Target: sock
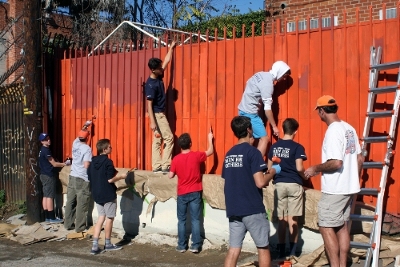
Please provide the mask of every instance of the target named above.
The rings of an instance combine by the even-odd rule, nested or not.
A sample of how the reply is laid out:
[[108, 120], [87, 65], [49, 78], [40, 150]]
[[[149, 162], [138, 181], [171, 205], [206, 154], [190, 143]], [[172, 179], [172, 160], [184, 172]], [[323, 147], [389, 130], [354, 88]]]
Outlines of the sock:
[[290, 243], [290, 255], [295, 255], [296, 253], [297, 243], [291, 242]]
[[44, 210], [44, 212], [45, 220], [49, 219], [48, 210]]
[[55, 219], [55, 214], [54, 210], [52, 210], [50, 211], [49, 209], [48, 214], [48, 219], [53, 220]]
[[109, 238], [108, 240], [106, 237], [105, 242], [105, 246], [107, 247], [111, 246], [111, 242]]
[[278, 243], [277, 247], [278, 245], [279, 258], [285, 257], [285, 253], [286, 245], [285, 243]]
[[93, 250], [97, 250], [98, 248], [98, 238], [93, 238], [92, 244], [92, 248]]

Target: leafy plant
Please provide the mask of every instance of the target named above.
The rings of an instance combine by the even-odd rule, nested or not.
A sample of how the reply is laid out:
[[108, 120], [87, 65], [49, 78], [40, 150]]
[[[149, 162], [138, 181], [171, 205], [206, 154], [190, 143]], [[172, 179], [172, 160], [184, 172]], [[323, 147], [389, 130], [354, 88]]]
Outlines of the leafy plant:
[[6, 194], [5, 195], [5, 190], [0, 190], [0, 208], [4, 206], [5, 202]]

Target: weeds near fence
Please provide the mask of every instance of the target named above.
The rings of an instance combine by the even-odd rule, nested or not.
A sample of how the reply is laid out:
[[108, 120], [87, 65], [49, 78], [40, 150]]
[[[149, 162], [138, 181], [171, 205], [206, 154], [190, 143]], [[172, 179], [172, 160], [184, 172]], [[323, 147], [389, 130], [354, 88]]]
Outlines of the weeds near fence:
[[27, 210], [26, 202], [20, 201], [13, 203], [7, 203], [6, 200], [6, 194], [5, 190], [0, 190], [0, 220], [7, 219], [12, 216], [18, 214], [26, 214]]

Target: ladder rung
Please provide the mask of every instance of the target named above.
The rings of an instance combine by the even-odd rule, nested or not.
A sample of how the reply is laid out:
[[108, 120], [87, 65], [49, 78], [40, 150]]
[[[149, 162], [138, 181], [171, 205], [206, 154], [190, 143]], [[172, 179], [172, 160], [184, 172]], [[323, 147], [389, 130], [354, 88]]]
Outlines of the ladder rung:
[[386, 135], [384, 136], [377, 136], [361, 138], [361, 140], [367, 143], [373, 143], [386, 142], [390, 140], [391, 140], [391, 136], [390, 135]]
[[380, 70], [385, 70], [392, 69], [396, 68], [400, 66], [400, 61], [396, 61], [398, 62], [393, 62], [381, 64], [377, 64], [377, 65], [370, 66], [370, 69], [375, 69], [379, 71]]
[[361, 188], [359, 193], [357, 194], [362, 195], [378, 195], [380, 191], [380, 189], [374, 188]]
[[375, 118], [390, 117], [394, 114], [394, 111], [392, 110], [388, 110], [390, 111], [373, 112], [367, 112], [367, 116], [371, 118]]
[[368, 215], [363, 215], [355, 214], [351, 214], [350, 216], [351, 220], [356, 221], [370, 221], [368, 222], [376, 221], [378, 217], [377, 215], [372, 215], [374, 216]]
[[350, 246], [351, 248], [366, 249], [372, 248], [373, 250], [375, 247], [375, 243], [373, 244], [366, 243], [362, 243], [358, 242], [350, 241]]
[[363, 166], [363, 169], [371, 168], [382, 169], [385, 165], [385, 163], [383, 162], [378, 162], [370, 161], [368, 162], [364, 162], [362, 168]]
[[371, 88], [369, 91], [369, 92], [377, 94], [384, 93], [394, 92], [399, 89], [400, 89], [400, 85], [395, 85], [391, 86], [381, 87], [375, 88]]

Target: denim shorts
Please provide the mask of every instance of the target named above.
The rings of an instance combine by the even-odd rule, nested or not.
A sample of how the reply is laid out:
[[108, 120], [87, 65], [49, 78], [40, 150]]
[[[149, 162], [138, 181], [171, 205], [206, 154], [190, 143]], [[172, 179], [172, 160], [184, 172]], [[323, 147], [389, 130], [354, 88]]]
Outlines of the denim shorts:
[[244, 116], [250, 118], [252, 126], [253, 132], [253, 137], [258, 139], [259, 138], [267, 136], [267, 134], [265, 126], [262, 120], [258, 115], [259, 114], [250, 114], [239, 110], [239, 114], [240, 116]]
[[229, 232], [230, 234], [229, 239], [229, 243], [230, 247], [235, 248], [241, 248], [247, 231], [249, 232], [257, 248], [263, 248], [269, 246], [269, 240], [270, 226], [265, 213], [256, 214], [245, 216], [235, 216], [229, 217]]

